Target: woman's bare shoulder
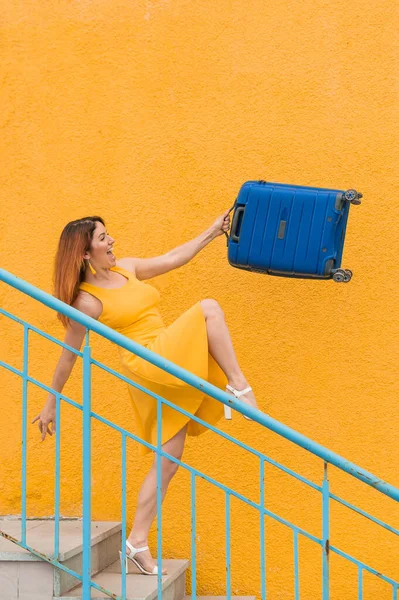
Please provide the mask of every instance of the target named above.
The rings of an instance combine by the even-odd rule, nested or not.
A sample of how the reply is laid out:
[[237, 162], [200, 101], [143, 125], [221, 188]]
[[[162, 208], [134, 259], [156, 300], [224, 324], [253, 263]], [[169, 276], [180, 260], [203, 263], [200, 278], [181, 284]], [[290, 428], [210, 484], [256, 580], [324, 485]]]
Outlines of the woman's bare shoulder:
[[82, 312], [93, 318], [98, 319], [103, 311], [102, 302], [89, 293], [83, 290], [79, 290], [78, 294], [75, 300], [72, 305], [73, 307]]
[[127, 258], [122, 258], [117, 260], [115, 265], [131, 272], [135, 275], [135, 260], [138, 260], [137, 259], [130, 257], [125, 257]]

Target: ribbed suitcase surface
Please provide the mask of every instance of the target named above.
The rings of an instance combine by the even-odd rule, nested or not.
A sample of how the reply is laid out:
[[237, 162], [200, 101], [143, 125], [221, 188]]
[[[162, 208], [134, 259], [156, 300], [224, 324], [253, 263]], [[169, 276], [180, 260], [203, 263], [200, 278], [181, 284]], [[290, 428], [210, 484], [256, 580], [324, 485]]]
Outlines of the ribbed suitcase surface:
[[351, 271], [340, 269], [350, 203], [359, 204], [362, 195], [354, 190], [347, 191], [254, 181], [248, 181], [242, 187], [236, 200], [228, 244], [228, 260], [232, 266], [248, 270], [275, 275], [294, 277], [328, 279], [332, 277], [337, 281], [349, 281], [352, 275]]

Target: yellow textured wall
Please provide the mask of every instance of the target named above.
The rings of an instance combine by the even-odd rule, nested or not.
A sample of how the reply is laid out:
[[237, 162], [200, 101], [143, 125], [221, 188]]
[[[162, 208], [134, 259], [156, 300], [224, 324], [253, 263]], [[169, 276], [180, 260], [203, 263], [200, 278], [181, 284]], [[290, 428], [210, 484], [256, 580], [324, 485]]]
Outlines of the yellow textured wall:
[[[350, 285], [266, 277], [237, 270], [228, 265], [224, 237], [215, 241], [186, 266], [153, 281], [162, 294], [162, 311], [167, 324], [202, 297], [215, 297], [223, 306], [242, 368], [256, 393], [262, 410], [399, 487], [397, 410], [398, 388], [398, 180], [396, 174], [399, 157], [398, 37], [399, 15], [392, 1], [351, 1], [227, 0], [191, 2], [187, 0], [1, 1], [2, 66], [1, 155], [1, 266], [50, 293], [53, 258], [61, 229], [70, 220], [94, 213], [102, 215], [116, 241], [116, 257], [157, 255], [197, 235], [233, 202], [241, 184], [251, 178], [339, 188], [355, 187], [364, 193], [364, 205], [351, 209], [343, 265], [355, 272]], [[17, 376], [1, 371], [0, 514], [20, 513], [21, 384]], [[201, 480], [198, 491], [198, 593], [224, 594], [224, 497]], [[210, 432], [188, 442], [184, 459], [252, 498], [259, 498], [258, 463]], [[358, 556], [386, 574], [398, 578], [397, 546], [393, 535], [383, 535], [336, 505], [332, 509], [331, 544]], [[120, 438], [98, 424], [94, 426], [93, 519], [120, 519]], [[259, 595], [259, 521], [255, 512], [232, 500], [232, 593]], [[321, 535], [320, 497], [270, 468], [266, 472], [266, 506], [316, 534]], [[236, 414], [221, 428], [321, 484], [323, 463]], [[29, 427], [28, 468], [28, 515], [52, 515], [54, 438], [40, 444], [36, 425]], [[64, 406], [62, 432], [62, 515], [81, 515], [80, 413]], [[187, 474], [181, 470], [172, 484], [164, 508], [164, 556], [190, 557], [190, 499]], [[293, 599], [292, 535], [267, 519], [267, 578], [271, 600]], [[133, 415], [125, 386], [96, 371], [93, 387], [93, 410], [134, 431]], [[332, 490], [399, 527], [397, 504], [332, 469]], [[51, 311], [1, 284], [0, 305], [62, 339], [63, 331]], [[301, 599], [320, 598], [321, 553], [318, 547], [300, 539]], [[50, 384], [59, 351], [38, 336], [31, 335], [30, 374]], [[332, 555], [332, 598], [356, 598], [356, 568]], [[21, 328], [0, 318], [0, 357], [21, 368]], [[128, 467], [129, 524], [134, 511], [138, 486], [151, 462], [130, 445]], [[365, 575], [367, 598], [391, 599], [390, 586]], [[117, 369], [117, 353], [111, 345], [96, 338], [94, 355]], [[29, 420], [38, 413], [46, 395], [29, 385]], [[80, 401], [80, 364], [76, 367], [64, 391]]]

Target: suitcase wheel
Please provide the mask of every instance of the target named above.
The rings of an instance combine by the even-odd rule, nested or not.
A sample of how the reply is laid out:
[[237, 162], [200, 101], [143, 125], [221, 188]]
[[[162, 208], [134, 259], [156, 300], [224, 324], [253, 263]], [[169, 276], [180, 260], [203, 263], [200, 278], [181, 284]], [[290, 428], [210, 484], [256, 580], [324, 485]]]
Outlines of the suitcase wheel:
[[334, 281], [338, 282], [336, 283], [342, 283], [344, 280], [345, 282], [345, 277], [347, 277], [347, 275], [344, 270], [345, 269], [338, 269], [334, 272], [333, 277]]
[[350, 281], [352, 278], [353, 274], [351, 270], [347, 269], [346, 268], [345, 273], [344, 282], [346, 283]]
[[344, 193], [344, 197], [346, 201], [353, 203], [351, 204], [357, 205], [361, 204], [361, 198], [363, 197], [362, 194], [353, 189], [350, 189]]
[[339, 283], [343, 282], [346, 283], [350, 281], [352, 277], [353, 274], [351, 270], [337, 269], [333, 274], [333, 279], [334, 281]]

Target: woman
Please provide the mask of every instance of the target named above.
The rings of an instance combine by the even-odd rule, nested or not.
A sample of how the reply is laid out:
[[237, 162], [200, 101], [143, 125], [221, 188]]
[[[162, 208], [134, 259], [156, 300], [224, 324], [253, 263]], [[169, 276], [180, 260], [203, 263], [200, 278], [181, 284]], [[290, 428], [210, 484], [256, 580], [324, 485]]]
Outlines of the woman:
[[[256, 400], [238, 364], [221, 308], [214, 299], [205, 299], [195, 304], [169, 326], [165, 327], [158, 309], [160, 294], [155, 288], [142, 282], [186, 264], [211, 241], [228, 231], [230, 222], [228, 210], [201, 235], [163, 255], [151, 258], [124, 258], [117, 260], [113, 252], [114, 239], [108, 234], [103, 219], [96, 216], [81, 219], [68, 223], [61, 234], [55, 264], [55, 296], [68, 304], [118, 331], [133, 340], [215, 385], [230, 392], [256, 408]], [[212, 425], [216, 424], [223, 414], [223, 404], [130, 352], [120, 348], [123, 372], [131, 379]], [[133, 526], [126, 543], [126, 573], [129, 559], [146, 575], [157, 575], [157, 567], [147, 545], [149, 529], [156, 514], [156, 458], [139, 491], [137, 509]], [[199, 436], [206, 428], [164, 404], [162, 410], [162, 449], [177, 459], [182, 457], [186, 434]], [[141, 439], [156, 445], [156, 400], [133, 386], [128, 386]], [[77, 356], [64, 348], [53, 375], [52, 388], [61, 392], [71, 372]], [[42, 438], [55, 432], [55, 396], [50, 394], [44, 407], [32, 423], [37, 421]], [[85, 327], [58, 313], [58, 316], [66, 329], [65, 343], [80, 350], [85, 334]], [[168, 486], [177, 469], [177, 465], [162, 457], [162, 493], [164, 498]], [[142, 453], [150, 452], [142, 444]]]

